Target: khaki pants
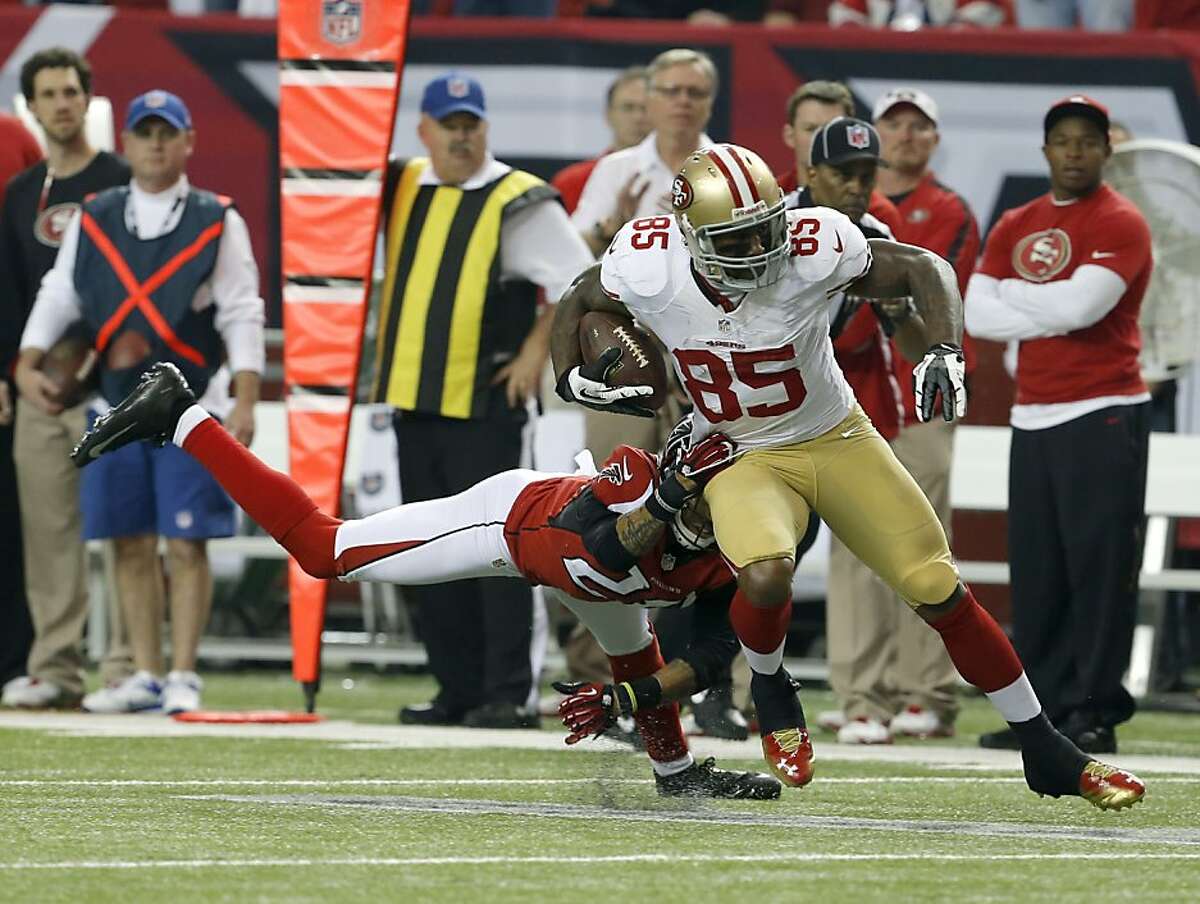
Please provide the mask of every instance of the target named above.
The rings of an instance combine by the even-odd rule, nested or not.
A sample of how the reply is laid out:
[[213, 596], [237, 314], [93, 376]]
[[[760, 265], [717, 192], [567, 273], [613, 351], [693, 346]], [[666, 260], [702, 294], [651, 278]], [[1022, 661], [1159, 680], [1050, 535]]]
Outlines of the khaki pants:
[[[826, 615], [830, 683], [848, 718], [868, 717], [886, 721], [909, 704], [934, 711], [945, 724], [952, 724], [959, 710], [956, 694], [957, 675], [938, 634], [931, 629], [835, 537], [831, 541], [829, 580]], [[953, 445], [953, 425], [941, 420], [905, 427], [892, 445], [894, 453], [924, 491], [949, 536], [950, 523], [949, 476]]]
[[[19, 398], [14, 453], [22, 515], [26, 593], [35, 636], [28, 663], [29, 675], [55, 684], [69, 694], [80, 694], [83, 689], [82, 635], [87, 616], [86, 567], [79, 506], [79, 472], [70, 459], [70, 451], [85, 429], [85, 405], [80, 405], [51, 417]], [[110, 648], [101, 665], [101, 677], [105, 682], [118, 681], [132, 673], [130, 653], [118, 605], [110, 605], [110, 625]]]

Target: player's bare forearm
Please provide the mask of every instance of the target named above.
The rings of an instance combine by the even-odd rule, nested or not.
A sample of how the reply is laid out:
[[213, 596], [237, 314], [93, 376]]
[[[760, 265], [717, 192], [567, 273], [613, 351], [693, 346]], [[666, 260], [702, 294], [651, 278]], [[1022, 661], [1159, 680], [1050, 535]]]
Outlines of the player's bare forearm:
[[617, 537], [621, 544], [630, 554], [639, 557], [650, 551], [663, 534], [666, 524], [656, 519], [643, 507], [621, 515], [616, 522]]
[[912, 297], [924, 326], [926, 347], [942, 343], [960, 346], [962, 341], [962, 302], [953, 268], [936, 254], [914, 246], [872, 238], [873, 263], [867, 273], [850, 288], [855, 294], [873, 298]]
[[555, 307], [550, 339], [550, 348], [556, 381], [567, 371], [582, 363], [582, 352], [579, 341], [579, 324], [585, 314], [592, 311], [601, 311], [629, 316], [623, 304], [606, 294], [600, 284], [600, 264], [596, 263], [585, 270], [574, 282]]
[[674, 659], [656, 672], [654, 676], [662, 689], [662, 698], [663, 702], [681, 701], [699, 690], [695, 672], [687, 661], [680, 659]]

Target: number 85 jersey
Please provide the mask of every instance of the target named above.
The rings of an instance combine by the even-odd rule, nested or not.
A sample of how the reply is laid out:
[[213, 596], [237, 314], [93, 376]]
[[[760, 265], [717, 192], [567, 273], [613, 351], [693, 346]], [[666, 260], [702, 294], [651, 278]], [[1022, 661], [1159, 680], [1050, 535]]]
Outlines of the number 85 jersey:
[[668, 349], [676, 372], [694, 405], [694, 439], [718, 430], [727, 434], [743, 449], [794, 443], [818, 437], [840, 424], [855, 403], [853, 392], [836, 363], [829, 335], [829, 298], [866, 273], [873, 259], [865, 236], [844, 214], [818, 207], [787, 211], [791, 255], [783, 277], [771, 285], [734, 296], [723, 295], [697, 272], [674, 217], [658, 216], [630, 221], [617, 233], [603, 259], [600, 280], [605, 293], [622, 303], [641, 325], [653, 331]]

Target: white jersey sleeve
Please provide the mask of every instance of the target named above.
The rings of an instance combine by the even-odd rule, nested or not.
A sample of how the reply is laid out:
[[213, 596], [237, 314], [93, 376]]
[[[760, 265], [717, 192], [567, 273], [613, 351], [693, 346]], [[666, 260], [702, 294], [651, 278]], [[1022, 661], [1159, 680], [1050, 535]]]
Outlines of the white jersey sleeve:
[[835, 294], [863, 276], [871, 266], [872, 258], [870, 247], [864, 235], [852, 221], [843, 214], [830, 208], [812, 207], [788, 211], [789, 237], [792, 247], [792, 264], [797, 273], [810, 284], [822, 286], [827, 296]]
[[601, 260], [600, 282], [603, 289], [608, 295], [622, 302], [632, 315], [657, 313], [670, 304], [673, 293], [668, 291], [673, 253], [683, 248], [683, 238], [671, 216], [663, 215], [633, 220], [627, 223], [617, 232]]

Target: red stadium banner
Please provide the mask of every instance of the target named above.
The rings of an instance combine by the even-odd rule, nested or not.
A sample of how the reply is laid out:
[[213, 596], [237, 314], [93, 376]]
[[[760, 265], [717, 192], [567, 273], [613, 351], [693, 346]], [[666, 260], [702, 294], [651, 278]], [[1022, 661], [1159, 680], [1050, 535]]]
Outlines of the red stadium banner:
[[[282, 301], [291, 475], [326, 513], [338, 515], [344, 463], [380, 209], [381, 192], [394, 119], [409, 16], [408, 0], [286, 0], [281, 6], [279, 22], [279, 140]], [[303, 684], [309, 711], [313, 709], [320, 676], [320, 652], [327, 591], [327, 582], [309, 577], [292, 560], [289, 578], [294, 677]]]

